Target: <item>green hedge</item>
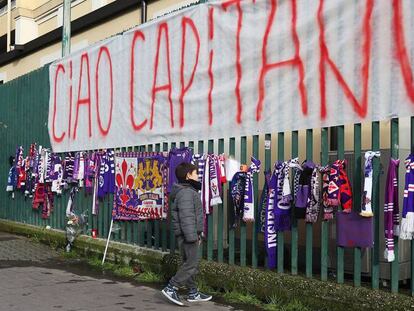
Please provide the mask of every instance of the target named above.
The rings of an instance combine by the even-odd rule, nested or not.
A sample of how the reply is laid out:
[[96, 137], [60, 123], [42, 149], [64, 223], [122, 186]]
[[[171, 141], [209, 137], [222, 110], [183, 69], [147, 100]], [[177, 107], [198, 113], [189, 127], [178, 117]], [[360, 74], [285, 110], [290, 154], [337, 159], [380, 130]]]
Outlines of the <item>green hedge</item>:
[[[275, 296], [281, 303], [288, 303], [296, 300], [313, 310], [324, 310], [328, 311], [345, 310], [360, 311], [373, 310], [414, 310], [414, 298], [405, 295], [393, 294], [380, 290], [373, 290], [368, 288], [343, 285], [295, 276], [277, 273], [270, 271], [230, 265], [221, 263], [201, 261], [199, 279], [203, 283], [217, 290], [228, 292], [235, 291], [253, 295], [265, 302], [271, 301]], [[167, 279], [173, 275], [180, 262], [179, 255], [166, 255], [163, 260], [163, 276]]]

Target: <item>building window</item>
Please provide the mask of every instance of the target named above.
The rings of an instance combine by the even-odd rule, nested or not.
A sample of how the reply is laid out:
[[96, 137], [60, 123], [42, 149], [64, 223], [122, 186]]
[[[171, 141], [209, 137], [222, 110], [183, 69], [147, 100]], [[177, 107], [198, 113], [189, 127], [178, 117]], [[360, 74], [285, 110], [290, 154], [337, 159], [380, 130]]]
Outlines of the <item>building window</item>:
[[[5, 0], [0, 0], [0, 16], [7, 13], [7, 2], [9, 1]], [[16, 6], [16, 0], [12, 0], [11, 3], [11, 9], [14, 9]]]

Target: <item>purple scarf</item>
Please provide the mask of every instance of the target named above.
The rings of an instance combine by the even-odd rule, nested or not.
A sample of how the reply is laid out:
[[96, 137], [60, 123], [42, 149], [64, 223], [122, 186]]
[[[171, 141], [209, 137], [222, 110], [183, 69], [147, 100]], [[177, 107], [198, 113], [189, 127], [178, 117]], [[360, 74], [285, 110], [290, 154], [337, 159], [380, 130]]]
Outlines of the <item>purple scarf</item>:
[[268, 268], [272, 269], [276, 268], [277, 264], [277, 231], [275, 227], [275, 209], [276, 211], [275, 201], [277, 190], [277, 183], [278, 181], [277, 174], [275, 174], [276, 170], [274, 170], [268, 182], [268, 191], [266, 208], [265, 219], [265, 232], [264, 236], [266, 252], [268, 257]]
[[288, 174], [288, 162], [282, 162], [278, 161], [275, 166], [274, 175], [277, 182], [277, 189], [276, 187], [277, 199], [276, 197], [277, 202], [275, 205], [275, 231], [285, 231], [290, 230], [291, 226], [291, 216], [290, 201], [289, 196], [285, 196], [285, 201], [283, 198], [283, 191], [285, 176], [286, 172]]
[[245, 222], [254, 221], [254, 202], [253, 179], [253, 174], [259, 172], [261, 163], [260, 160], [256, 159], [253, 157], [251, 157], [251, 162], [252, 162], [247, 172], [246, 179], [244, 197], [244, 208], [243, 219]]
[[401, 222], [400, 233], [400, 238], [406, 240], [412, 240], [414, 236], [414, 155], [410, 154], [405, 161], [406, 170], [404, 195], [403, 204], [403, 209]]

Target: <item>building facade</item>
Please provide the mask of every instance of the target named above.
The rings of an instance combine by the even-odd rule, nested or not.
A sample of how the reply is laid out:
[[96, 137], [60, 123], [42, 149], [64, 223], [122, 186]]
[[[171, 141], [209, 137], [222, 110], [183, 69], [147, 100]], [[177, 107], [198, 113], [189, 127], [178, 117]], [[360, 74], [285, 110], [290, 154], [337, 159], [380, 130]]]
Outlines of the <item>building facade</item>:
[[[0, 0], [0, 80], [4, 83], [32, 71], [61, 57], [61, 46], [63, 15], [63, 0]], [[146, 1], [134, 0], [71, 0], [71, 7], [72, 35], [71, 42], [71, 52], [75, 51], [112, 36], [142, 23], [141, 7], [143, 4], [146, 9], [144, 20], [150, 20], [198, 1], [192, 0], [177, 1], [173, 0]], [[7, 44], [8, 29], [9, 31], [10, 45]], [[9, 11], [8, 1], [11, 5]]]

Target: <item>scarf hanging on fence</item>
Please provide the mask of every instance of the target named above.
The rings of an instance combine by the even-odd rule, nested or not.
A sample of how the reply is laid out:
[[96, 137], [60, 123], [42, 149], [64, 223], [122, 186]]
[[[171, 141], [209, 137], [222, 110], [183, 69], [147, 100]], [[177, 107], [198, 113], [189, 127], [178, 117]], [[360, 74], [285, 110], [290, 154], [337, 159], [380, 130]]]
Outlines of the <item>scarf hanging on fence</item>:
[[372, 193], [372, 186], [373, 170], [372, 161], [374, 157], [380, 157], [380, 152], [367, 151], [365, 154], [365, 163], [364, 176], [365, 176], [364, 183], [364, 189], [362, 201], [362, 205], [360, 215], [364, 217], [372, 217], [373, 215], [371, 203]]
[[206, 218], [210, 211], [210, 201], [211, 195], [210, 186], [209, 181], [210, 183], [210, 168], [209, 170], [210, 164], [210, 157], [207, 156], [206, 159], [205, 163], [205, 167], [202, 186], [202, 191], [201, 189], [202, 195], [203, 216], [204, 220], [204, 231], [206, 234], [207, 225]]
[[85, 167], [85, 160], [84, 153], [82, 152], [78, 152], [75, 157], [74, 170], [74, 178], [77, 182], [79, 187], [83, 187], [84, 183]]
[[221, 185], [220, 180], [220, 170], [219, 157], [216, 155], [209, 154], [211, 155], [208, 155], [209, 159], [208, 164], [209, 162], [209, 180], [210, 196], [211, 194], [209, 206], [207, 214], [211, 213], [212, 212], [211, 207], [220, 204], [222, 204], [222, 200], [220, 194]]
[[23, 179], [24, 175], [23, 168], [22, 169], [23, 163], [23, 148], [22, 146], [18, 146], [16, 149], [15, 162], [15, 169], [17, 177], [17, 183], [15, 188], [17, 189], [21, 189], [24, 185], [25, 179]]
[[238, 172], [234, 175], [230, 185], [230, 190], [232, 201], [232, 211], [230, 214], [230, 228], [235, 228], [238, 226], [240, 221], [243, 217], [244, 209], [243, 211], [244, 205], [244, 194], [246, 186], [246, 180], [247, 176], [246, 172]]
[[282, 193], [281, 202], [284, 204], [289, 204], [289, 208], [291, 202], [293, 198], [291, 191], [289, 175], [289, 170], [291, 167], [291, 161], [287, 161], [283, 163], [283, 170]]
[[46, 183], [51, 183], [52, 181], [53, 170], [52, 155], [49, 149], [45, 148], [43, 148], [44, 156], [44, 162], [45, 166], [44, 181]]
[[328, 197], [328, 204], [334, 207], [338, 207], [340, 203], [344, 212], [349, 213], [352, 209], [352, 193], [350, 183], [347, 175], [345, 170], [346, 160], [336, 160], [332, 166], [331, 166], [329, 178]]
[[297, 195], [299, 188], [299, 182], [300, 176], [302, 172], [302, 167], [299, 162], [299, 160], [296, 156], [296, 158], [290, 160], [290, 166], [293, 170], [293, 183], [292, 181], [293, 189], [293, 200], [297, 201], [296, 200]]
[[269, 179], [268, 186], [268, 192], [266, 208], [265, 215], [265, 234], [264, 236], [266, 252], [268, 259], [267, 261], [269, 269], [274, 269], [277, 265], [277, 232], [275, 224], [276, 214], [275, 216], [277, 201], [278, 175], [277, 164], [279, 163], [276, 163], [273, 171]]
[[385, 194], [384, 207], [384, 227], [385, 245], [384, 258], [389, 262], [395, 261], [394, 246], [394, 237], [399, 235], [399, 215], [398, 180], [398, 174], [399, 160], [391, 158], [389, 164], [386, 182]]
[[400, 233], [400, 238], [404, 240], [409, 240], [413, 239], [414, 233], [414, 155], [410, 154], [405, 161], [406, 172], [405, 177], [405, 184], [403, 204], [403, 210], [401, 222]]
[[53, 211], [54, 203], [54, 196], [51, 190], [51, 186], [49, 184], [44, 186], [44, 201], [42, 207], [42, 218], [44, 219], [48, 219]]
[[220, 184], [228, 183], [227, 182], [226, 173], [225, 164], [226, 160], [226, 156], [223, 154], [222, 154], [218, 156], [220, 171]]
[[191, 163], [194, 165], [196, 165], [198, 169], [197, 168], [198, 178], [199, 182], [203, 183], [203, 178], [205, 169], [206, 161], [206, 155], [204, 154], [194, 154], [192, 157]]
[[[191, 149], [187, 147], [186, 147], [178, 149], [179, 148], [172, 148], [169, 153], [168, 160], [169, 174], [168, 189], [167, 187], [168, 194], [171, 190], [171, 188], [173, 184], [178, 182], [175, 173], [175, 171], [178, 165], [184, 162], [187, 163], [191, 163], [193, 153], [192, 149]], [[207, 164], [205, 168], [208, 168]]]
[[302, 171], [300, 175], [299, 181], [299, 185], [295, 205], [295, 214], [296, 218], [301, 219], [305, 218], [307, 208], [310, 203], [311, 197], [311, 180], [314, 167], [315, 169], [315, 165], [311, 160], [306, 160], [302, 166]]
[[327, 165], [319, 168], [319, 172], [321, 173], [322, 177], [322, 196], [321, 200], [323, 208], [323, 220], [326, 221], [333, 219], [334, 213], [333, 207], [329, 204], [328, 198], [329, 180], [330, 167], [331, 166]]
[[259, 218], [260, 223], [259, 227], [261, 232], [266, 234], [266, 217], [267, 207], [269, 196], [269, 183], [271, 175], [271, 171], [265, 171], [264, 174], [264, 184], [260, 199], [259, 208], [259, 214], [260, 220]]
[[31, 157], [27, 156], [24, 161], [25, 163], [25, 179], [26, 177], [25, 184], [25, 189], [24, 194], [26, 197], [31, 195], [32, 188], [32, 184], [31, 179], [32, 179], [31, 172], [30, 162], [30, 158]]
[[374, 244], [373, 231], [373, 217], [361, 217], [358, 213], [351, 211], [348, 213], [343, 211], [341, 212], [337, 212], [336, 219], [336, 241], [338, 246], [347, 247], [372, 248]]
[[62, 188], [63, 172], [61, 159], [58, 155], [53, 155], [52, 157], [53, 167], [53, 171], [52, 182], [51, 191], [61, 195], [62, 192]]
[[312, 173], [311, 180], [311, 188], [310, 201], [306, 209], [306, 212], [305, 221], [309, 223], [316, 223], [318, 218], [320, 206], [320, 198], [319, 177], [319, 167], [315, 166]]
[[243, 221], [245, 222], [249, 222], [254, 221], [254, 202], [253, 179], [253, 174], [257, 173], [260, 171], [260, 167], [261, 163], [260, 160], [256, 159], [253, 157], [251, 157], [251, 162], [252, 162], [246, 174], [246, 178], [244, 196], [244, 204]]
[[112, 194], [116, 193], [115, 192], [115, 183], [116, 185], [115, 178], [115, 153], [113, 149], [109, 149], [107, 150], [108, 156], [108, 160], [109, 170], [107, 171], [106, 172], [107, 188], [107, 193]]
[[[291, 215], [290, 211], [291, 209], [290, 200], [286, 200], [290, 197], [290, 192], [289, 179], [285, 176], [289, 174], [289, 166], [288, 162], [282, 162], [278, 161], [275, 165], [275, 167], [272, 178], [277, 181], [276, 182], [274, 201], [272, 204], [274, 208], [274, 228], [276, 232], [278, 232], [290, 230], [291, 226]], [[286, 182], [289, 189], [289, 191], [285, 186]], [[271, 180], [272, 186], [273, 189], [274, 185]], [[285, 194], [284, 191], [287, 191]]]
[[14, 165], [9, 169], [9, 171], [8, 178], [6, 190], [8, 192], [12, 192], [14, 191], [17, 180], [17, 178], [16, 169]]
[[74, 157], [73, 153], [70, 153], [70, 152], [66, 154], [64, 164], [64, 175], [63, 180], [64, 178], [65, 187], [68, 187], [73, 181], [74, 161]]
[[101, 160], [99, 168], [99, 176], [98, 193], [98, 197], [100, 198], [104, 198], [107, 193], [108, 186], [107, 188], [108, 181], [106, 179], [106, 172], [109, 171], [109, 162], [108, 155], [106, 152], [102, 152]]
[[108, 194], [112, 194], [115, 193], [115, 171], [114, 152], [111, 148], [102, 153], [101, 162], [99, 172], [99, 180], [98, 193], [98, 197], [102, 199]]
[[76, 194], [79, 190], [77, 186], [75, 186], [71, 188], [67, 205], [65, 213], [68, 218], [72, 215], [73, 215], [73, 211], [76, 207], [76, 203], [75, 198]]
[[101, 161], [101, 154], [99, 153], [95, 153], [93, 164], [93, 172], [91, 169], [91, 174], [93, 173], [93, 176], [91, 178], [93, 186], [93, 190], [92, 209], [92, 213], [93, 215], [97, 215], [99, 210], [99, 200], [98, 196], [99, 180], [100, 169]]
[[95, 155], [94, 151], [89, 153], [85, 153], [85, 170], [84, 177], [85, 193], [88, 194], [92, 194], [94, 190], [93, 179], [94, 179], [95, 171]]

